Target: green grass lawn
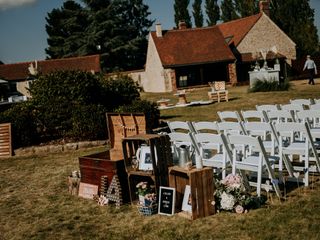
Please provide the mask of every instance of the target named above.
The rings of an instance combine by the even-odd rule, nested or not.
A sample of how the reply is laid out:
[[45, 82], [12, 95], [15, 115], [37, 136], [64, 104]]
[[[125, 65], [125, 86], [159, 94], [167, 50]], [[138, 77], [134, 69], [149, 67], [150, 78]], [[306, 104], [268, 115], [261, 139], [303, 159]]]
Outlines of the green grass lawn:
[[[286, 199], [281, 202], [273, 195], [262, 208], [250, 211], [246, 214], [239, 214], [223, 212], [204, 218], [191, 221], [176, 215], [171, 217], [159, 215], [144, 217], [138, 213], [136, 206], [125, 205], [118, 209], [111, 205], [103, 207], [97, 205], [94, 201], [72, 196], [68, 193], [67, 178], [71, 171], [79, 169], [78, 157], [100, 151], [107, 150], [105, 146], [85, 150], [44, 155], [22, 156], [17, 156], [0, 160], [0, 240], [5, 239], [151, 239], [320, 239], [320, 182], [316, 181], [316, 177], [310, 176], [315, 182], [307, 188], [296, 188], [292, 191], [286, 193]], [[304, 81], [295, 82], [291, 91], [285, 92], [253, 93], [248, 94], [245, 86], [241, 87], [229, 88], [230, 101], [203, 106], [170, 109], [161, 111], [162, 120], [217, 120], [217, 110], [228, 110], [253, 109], [256, 104], [279, 103], [288, 103], [290, 98], [320, 98], [320, 84], [311, 87]], [[188, 92], [187, 96], [188, 100], [207, 100], [207, 93], [209, 87]], [[143, 94], [143, 98], [157, 101], [161, 98], [171, 98], [173, 103], [177, 98], [171, 94]]]

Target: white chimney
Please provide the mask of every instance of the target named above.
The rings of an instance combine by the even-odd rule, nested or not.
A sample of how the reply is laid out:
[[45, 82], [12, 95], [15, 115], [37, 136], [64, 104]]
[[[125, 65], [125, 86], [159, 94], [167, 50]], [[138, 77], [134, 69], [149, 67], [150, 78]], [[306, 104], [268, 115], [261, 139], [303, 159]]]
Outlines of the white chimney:
[[162, 27], [160, 23], [159, 23], [157, 24], [156, 25], [156, 36], [158, 37], [162, 37]]

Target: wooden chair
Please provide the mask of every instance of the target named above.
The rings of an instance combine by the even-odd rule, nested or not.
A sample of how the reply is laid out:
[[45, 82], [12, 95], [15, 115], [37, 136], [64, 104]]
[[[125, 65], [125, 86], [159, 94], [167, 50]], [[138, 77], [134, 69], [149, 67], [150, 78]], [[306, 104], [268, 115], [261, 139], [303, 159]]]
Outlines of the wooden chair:
[[225, 83], [225, 81], [217, 81], [213, 82], [209, 82], [209, 84], [211, 88], [211, 90], [208, 94], [209, 99], [218, 101], [219, 102], [223, 100], [227, 101], [228, 103], [228, 90], [226, 90]]

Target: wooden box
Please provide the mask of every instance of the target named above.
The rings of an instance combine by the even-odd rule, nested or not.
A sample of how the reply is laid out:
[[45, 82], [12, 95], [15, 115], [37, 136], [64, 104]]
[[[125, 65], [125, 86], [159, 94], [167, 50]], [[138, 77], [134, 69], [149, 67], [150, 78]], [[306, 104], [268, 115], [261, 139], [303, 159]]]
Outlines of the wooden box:
[[117, 174], [121, 185], [123, 200], [123, 202], [128, 202], [129, 200], [127, 175], [125, 167], [124, 160], [122, 159], [110, 159], [110, 154], [109, 150], [104, 152], [100, 152], [85, 156], [79, 157], [79, 161], [81, 177], [81, 182], [98, 185], [99, 189], [99, 194], [101, 186], [100, 185], [102, 176], [108, 176], [108, 183], [110, 184], [114, 175]]
[[[176, 189], [176, 204], [175, 206], [176, 212], [180, 212], [179, 214], [180, 215], [188, 218], [193, 220], [198, 218], [205, 217], [211, 215], [215, 213], [215, 207], [211, 203], [214, 199], [214, 185], [213, 172], [212, 168], [206, 167], [202, 169], [195, 169], [187, 170], [183, 168], [177, 166], [169, 167], [169, 186]], [[186, 185], [190, 186], [191, 193], [191, 197], [192, 213], [186, 212], [181, 212], [184, 195]]]
[[107, 124], [108, 128], [108, 140], [111, 146], [110, 155], [111, 159], [117, 159], [122, 158], [122, 139], [128, 137], [138, 134], [144, 134], [150, 132], [147, 127], [145, 116], [143, 113], [106, 113]]

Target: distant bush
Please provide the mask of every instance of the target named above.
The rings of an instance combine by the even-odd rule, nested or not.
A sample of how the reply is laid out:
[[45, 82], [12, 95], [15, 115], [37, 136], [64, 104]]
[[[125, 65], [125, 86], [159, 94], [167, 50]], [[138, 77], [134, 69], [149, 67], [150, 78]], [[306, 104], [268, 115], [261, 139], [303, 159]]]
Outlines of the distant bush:
[[40, 143], [40, 139], [38, 133], [36, 116], [31, 103], [29, 102], [24, 102], [13, 105], [13, 107], [0, 114], [0, 123], [11, 123], [12, 139], [13, 148], [17, 148], [31, 145], [35, 145]]
[[[13, 127], [15, 147], [27, 146], [63, 139], [67, 141], [80, 140], [91, 140], [106, 139], [107, 130], [105, 113], [114, 111], [122, 105], [126, 105], [130, 106], [132, 102], [140, 99], [138, 87], [131, 78], [122, 76], [115, 79], [106, 79], [101, 75], [95, 75], [87, 72], [77, 71], [58, 71], [47, 75], [41, 76], [31, 84], [30, 91], [32, 98], [24, 103], [18, 103], [12, 108], [0, 114], [0, 122], [11, 122]], [[147, 105], [143, 107], [148, 111], [151, 117], [155, 115], [154, 110]], [[143, 110], [142, 105], [137, 111]]]
[[133, 81], [130, 77], [123, 75], [119, 75], [115, 78], [110, 78], [104, 79], [103, 78], [101, 83], [103, 88], [103, 94], [101, 102], [108, 110], [109, 111], [113, 111], [119, 107], [127, 104], [131, 104], [134, 101], [140, 99], [139, 87], [138, 84]]
[[156, 128], [159, 126], [160, 112], [157, 107], [156, 103], [145, 100], [137, 100], [128, 105], [124, 105], [119, 107], [116, 111], [117, 112], [123, 112], [130, 113], [137, 112], [144, 113], [146, 118], [147, 128], [151, 130], [152, 129]]
[[280, 83], [277, 81], [262, 81], [258, 80], [260, 81], [256, 81], [252, 88], [249, 88], [248, 92], [261, 92], [280, 91], [288, 91], [291, 87], [291, 85], [289, 81], [285, 81]]

